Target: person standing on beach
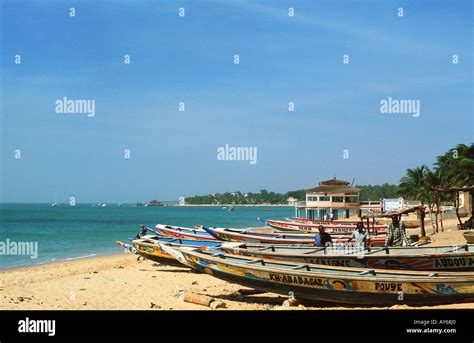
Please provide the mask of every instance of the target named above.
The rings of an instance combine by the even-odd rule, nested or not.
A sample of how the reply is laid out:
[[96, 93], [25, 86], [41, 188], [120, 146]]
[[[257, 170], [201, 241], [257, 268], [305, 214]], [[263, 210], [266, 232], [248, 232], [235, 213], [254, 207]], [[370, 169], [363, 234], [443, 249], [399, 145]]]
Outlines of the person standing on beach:
[[391, 217], [392, 221], [389, 225], [387, 231], [385, 243], [385, 246], [399, 247], [411, 244], [406, 234], [405, 227], [404, 223], [399, 221], [398, 215], [393, 214]]
[[364, 248], [367, 240], [368, 238], [368, 231], [364, 231], [364, 227], [362, 222], [358, 222], [357, 225], [356, 229], [351, 235], [347, 243], [350, 243], [354, 238], [355, 242], [355, 246]]
[[319, 231], [315, 236], [315, 244], [316, 246], [321, 247], [332, 246], [332, 241], [331, 236], [327, 233], [322, 225], [320, 225], [318, 229]]

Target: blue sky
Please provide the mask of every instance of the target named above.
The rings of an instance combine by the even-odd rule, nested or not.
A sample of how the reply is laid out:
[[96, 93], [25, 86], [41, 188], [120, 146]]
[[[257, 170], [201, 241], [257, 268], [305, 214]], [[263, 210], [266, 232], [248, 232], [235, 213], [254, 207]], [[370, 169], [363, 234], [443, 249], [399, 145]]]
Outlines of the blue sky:
[[[314, 186], [320, 180], [335, 176], [362, 184], [397, 183], [407, 169], [422, 164], [431, 165], [436, 156], [461, 143], [474, 142], [472, 46], [472, 2], [467, 0], [441, 1], [150, 1], [3, 1], [1, 9], [2, 127], [0, 179], [1, 183], [0, 202], [51, 202], [57, 189], [59, 202], [75, 196], [78, 202], [131, 202], [155, 199], [174, 200], [181, 196], [239, 190], [256, 191], [262, 188], [281, 192]], [[380, 101], [389, 97], [421, 100], [421, 114], [419, 119], [407, 114], [380, 114]], [[96, 117], [55, 113], [55, 100], [64, 98], [96, 100]], [[224, 145], [258, 147], [258, 163], [253, 165], [245, 161], [218, 161], [217, 148]], [[186, 112], [178, 112], [179, 101], [185, 101]], [[178, 7], [185, 7], [186, 17], [178, 17]], [[130, 149], [131, 159], [123, 159], [123, 149]], [[131, 65], [122, 63], [125, 54], [131, 55]], [[452, 54], [459, 54], [459, 64], [452, 65]], [[295, 17], [288, 17], [288, 7], [295, 7]], [[343, 54], [349, 54], [350, 64], [342, 64]], [[295, 102], [295, 112], [288, 112], [289, 101]], [[14, 63], [17, 53], [23, 58], [20, 66]], [[240, 55], [240, 65], [233, 64], [234, 54]], [[69, 7], [75, 7], [76, 17], [69, 17]], [[398, 7], [404, 8], [404, 17], [397, 17]], [[15, 149], [21, 149], [21, 159], [15, 159]], [[343, 159], [343, 149], [349, 149], [349, 159]]]

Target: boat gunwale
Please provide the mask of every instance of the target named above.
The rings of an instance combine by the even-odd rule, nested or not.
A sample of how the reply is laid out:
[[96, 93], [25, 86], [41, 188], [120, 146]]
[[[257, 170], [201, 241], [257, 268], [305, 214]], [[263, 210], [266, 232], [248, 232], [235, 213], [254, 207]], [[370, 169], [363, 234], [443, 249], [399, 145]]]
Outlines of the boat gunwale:
[[[186, 249], [176, 248], [182, 253], [210, 260], [216, 263], [230, 265], [237, 267], [266, 272], [295, 274], [314, 277], [344, 279], [352, 279], [356, 281], [387, 282], [424, 282], [428, 283], [445, 282], [454, 282], [458, 283], [469, 282], [474, 282], [474, 272], [468, 273], [472, 275], [463, 275], [459, 272], [447, 272], [431, 271], [431, 274], [442, 274], [439, 276], [429, 276], [429, 271], [406, 271], [381, 269], [327, 266], [308, 263], [307, 265], [316, 269], [329, 270], [345, 272], [350, 272], [347, 274], [327, 274], [320, 272], [279, 268], [249, 264], [242, 262], [231, 261], [221, 258], [213, 257], [203, 252], [198, 252], [198, 249]], [[296, 266], [302, 265], [298, 262], [282, 261], [267, 261], [273, 264]], [[259, 260], [256, 258], [248, 257], [239, 255], [227, 254], [220, 254], [233, 258], [240, 259]], [[373, 270], [376, 275], [357, 275], [356, 272], [363, 272], [368, 270]], [[401, 277], [414, 277], [410, 280], [397, 278], [397, 274]], [[394, 274], [396, 275], [385, 276], [382, 274]]]
[[[306, 223], [302, 222], [291, 222], [268, 219], [265, 221], [272, 223], [276, 223], [282, 225], [291, 225], [299, 227], [304, 227], [317, 228], [322, 225], [325, 229], [327, 228], [331, 228], [331, 226], [335, 226], [335, 228], [343, 228], [352, 229], [352, 228], [356, 229], [356, 225], [342, 225], [338, 223], [330, 222], [323, 224]], [[383, 224], [378, 224], [374, 226], [369, 226], [369, 229], [378, 230], [376, 231], [387, 229], [389, 225]]]
[[[388, 253], [383, 253], [384, 249], [380, 251], [380, 255], [372, 254], [370, 252], [364, 253], [366, 252], [357, 254], [358, 253], [344, 255], [318, 254], [314, 253], [310, 254], [300, 254], [277, 252], [267, 251], [258, 251], [246, 248], [238, 247], [227, 247], [225, 246], [221, 249], [225, 251], [230, 251], [235, 249], [239, 249], [244, 252], [255, 253], [260, 255], [277, 256], [294, 257], [299, 258], [317, 256], [317, 257], [332, 258], [354, 258], [363, 259], [372, 257], [381, 258], [379, 257], [404, 258], [417, 258], [421, 257], [426, 258], [436, 258], [459, 257], [467, 257], [472, 256], [474, 259], [474, 251], [468, 251], [444, 253], [439, 253], [411, 254], [390, 254], [390, 248]], [[424, 247], [412, 247], [415, 249], [419, 249]], [[278, 249], [285, 248], [287, 247], [276, 247]], [[298, 249], [306, 249], [303, 247], [301, 248], [295, 248]], [[431, 250], [436, 247], [430, 247]], [[425, 247], [427, 249], [429, 247]]]
[[[208, 234], [209, 235], [204, 235], [197, 233], [186, 232], [182, 232], [177, 230], [164, 228], [157, 229], [164, 232], [168, 237], [182, 238], [177, 235], [181, 235], [185, 237], [192, 237], [199, 238], [199, 240], [210, 240], [217, 241], [217, 239]], [[206, 233], [204, 230], [202, 233]]]
[[[199, 247], [199, 245], [193, 245], [174, 242], [169, 242], [158, 240], [153, 240], [154, 242], [145, 242], [145, 239], [136, 239], [132, 240], [132, 244], [135, 244], [150, 247], [157, 247], [161, 249], [158, 243], [163, 243], [168, 245], [177, 246], [182, 247], [180, 246], [187, 247]], [[201, 240], [196, 240], [194, 241], [198, 242], [217, 243], [216, 247], [220, 245], [220, 242], [216, 240], [211, 240], [207, 241]], [[146, 239], [147, 240], [151, 240], [153, 239]], [[169, 238], [173, 239], [172, 237]], [[213, 247], [215, 246], [210, 246]]]
[[[248, 242], [245, 240], [253, 240], [263, 242], [267, 241], [269, 242], [276, 243], [278, 242], [284, 244], [292, 243], [293, 244], [315, 244], [315, 238], [306, 238], [298, 239], [290, 237], [291, 238], [286, 238], [283, 236], [289, 236], [283, 234], [279, 236], [273, 237], [269, 233], [268, 236], [260, 236], [255, 234], [249, 233], [237, 233], [233, 232], [225, 231], [225, 228], [220, 230], [212, 230], [218, 236], [220, 240], [229, 241], [228, 239], [223, 239], [221, 235], [228, 235], [234, 238], [239, 242]], [[332, 239], [337, 241], [340, 240], [346, 240], [348, 237], [341, 237], [332, 235]], [[340, 241], [335, 243], [341, 243]]]

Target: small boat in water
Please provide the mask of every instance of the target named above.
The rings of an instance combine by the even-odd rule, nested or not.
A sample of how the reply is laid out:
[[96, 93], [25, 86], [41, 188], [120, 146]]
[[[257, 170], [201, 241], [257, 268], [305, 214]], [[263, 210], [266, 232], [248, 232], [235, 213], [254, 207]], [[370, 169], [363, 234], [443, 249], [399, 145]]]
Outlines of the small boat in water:
[[51, 207], [59, 207], [59, 205], [57, 201], [57, 191], [55, 191], [55, 199], [54, 201], [51, 205]]
[[397, 304], [420, 305], [429, 305], [468, 302], [474, 302], [474, 273], [462, 273], [383, 270], [377, 269], [337, 267], [271, 260], [228, 254], [220, 254], [197, 248], [178, 248], [162, 245], [163, 249], [182, 263], [220, 279], [262, 291], [286, 295], [291, 291], [296, 298], [352, 305], [392, 306]]
[[304, 247], [267, 245], [267, 246], [228, 242], [221, 245], [220, 249], [229, 253], [246, 256], [268, 259], [335, 266], [366, 268], [420, 270], [447, 271], [474, 271], [474, 245], [467, 245], [436, 247], [388, 247], [372, 249], [370, 247], [360, 248], [350, 246], [333, 248], [329, 247], [316, 248], [312, 247]]

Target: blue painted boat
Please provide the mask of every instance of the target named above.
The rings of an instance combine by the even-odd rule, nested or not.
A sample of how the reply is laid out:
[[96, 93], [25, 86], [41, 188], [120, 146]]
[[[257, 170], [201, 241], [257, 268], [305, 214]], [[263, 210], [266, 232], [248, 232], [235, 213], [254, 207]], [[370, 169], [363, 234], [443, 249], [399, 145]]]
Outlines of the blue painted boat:
[[184, 239], [170, 237], [154, 236], [155, 237], [137, 239], [132, 241], [132, 246], [136, 254], [148, 259], [152, 260], [161, 264], [171, 265], [183, 267], [182, 263], [177, 262], [174, 257], [169, 254], [161, 248], [160, 244], [164, 244], [172, 247], [179, 248], [184, 247], [209, 249], [215, 252], [219, 252], [218, 248], [222, 242], [214, 240], [206, 240]]

